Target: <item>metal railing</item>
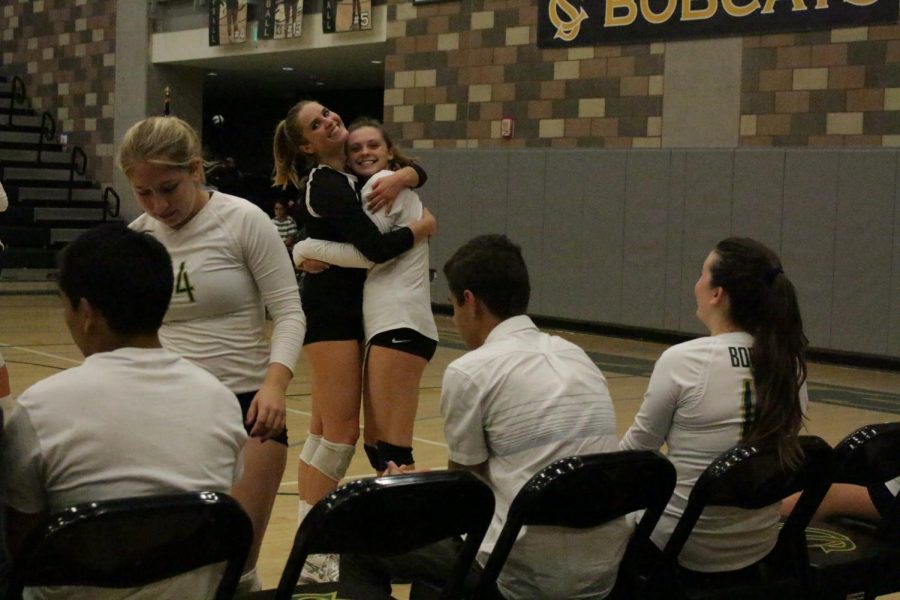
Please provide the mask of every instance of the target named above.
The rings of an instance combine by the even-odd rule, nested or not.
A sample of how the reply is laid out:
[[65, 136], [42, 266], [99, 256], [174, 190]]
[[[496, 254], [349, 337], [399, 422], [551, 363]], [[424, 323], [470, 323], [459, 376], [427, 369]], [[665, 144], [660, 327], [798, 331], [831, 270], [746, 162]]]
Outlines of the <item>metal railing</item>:
[[[104, 206], [103, 209], [103, 221], [105, 222], [108, 216], [117, 217], [120, 215], [120, 211], [121, 199], [117, 192], [112, 187], [108, 186], [104, 190], [102, 198]], [[113, 196], [115, 199], [115, 203], [113, 207], [110, 207], [109, 196]]]
[[[86, 172], [87, 164], [87, 157], [84, 151], [76, 145], [72, 150], [69, 172], [68, 201], [71, 204], [73, 194], [74, 178], [76, 174], [83, 176]], [[80, 168], [78, 167], [77, 160], [80, 156], [81, 160], [81, 164]]]
[[9, 107], [8, 125], [11, 127], [13, 124], [14, 111], [17, 101], [17, 97], [16, 93], [17, 89], [21, 92], [18, 98], [18, 103], [21, 104], [25, 102], [26, 96], [26, 91], [24, 81], [18, 76], [13, 76], [11, 84], [11, 91]]
[[45, 139], [50, 142], [54, 139], [56, 132], [56, 122], [52, 115], [48, 112], [44, 110], [42, 117], [40, 128], [40, 134], [38, 144], [37, 159], [36, 163], [41, 164], [42, 160], [42, 154]]

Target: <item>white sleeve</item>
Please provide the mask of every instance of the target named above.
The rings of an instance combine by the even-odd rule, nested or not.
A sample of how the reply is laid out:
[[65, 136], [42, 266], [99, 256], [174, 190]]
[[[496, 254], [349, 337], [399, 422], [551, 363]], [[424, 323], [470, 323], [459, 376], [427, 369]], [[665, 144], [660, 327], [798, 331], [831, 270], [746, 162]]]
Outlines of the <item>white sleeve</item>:
[[677, 403], [681, 395], [681, 388], [673, 370], [678, 367], [679, 357], [668, 350], [661, 355], [654, 368], [642, 403], [633, 423], [621, 440], [619, 446], [620, 450], [658, 450], [664, 443], [668, 435]]
[[295, 275], [288, 254], [275, 226], [263, 211], [256, 208], [243, 215], [243, 223], [239, 228], [242, 234], [241, 242], [245, 261], [260, 291], [262, 301], [273, 320], [273, 330], [271, 338], [270, 363], [275, 362], [282, 364], [293, 372], [300, 353], [306, 329], [306, 320], [302, 308]]
[[2, 183], [0, 183], [0, 212], [5, 211], [8, 207], [8, 198], [7, 194], [4, 189]]
[[27, 411], [18, 405], [11, 413], [0, 440], [0, 493], [6, 505], [20, 512], [34, 514], [47, 510], [48, 506], [44, 476], [44, 462], [37, 437]]
[[337, 266], [351, 268], [360, 268], [369, 269], [376, 264], [369, 260], [352, 244], [308, 238], [295, 244], [293, 251], [293, 257], [295, 265], [299, 266], [304, 259], [313, 259]]
[[476, 387], [467, 376], [451, 365], [445, 371], [442, 384], [441, 401], [441, 413], [444, 419], [444, 431], [449, 450], [449, 460], [461, 465], [478, 465], [488, 460], [489, 456], [487, 444], [484, 434], [482, 407], [483, 399]]

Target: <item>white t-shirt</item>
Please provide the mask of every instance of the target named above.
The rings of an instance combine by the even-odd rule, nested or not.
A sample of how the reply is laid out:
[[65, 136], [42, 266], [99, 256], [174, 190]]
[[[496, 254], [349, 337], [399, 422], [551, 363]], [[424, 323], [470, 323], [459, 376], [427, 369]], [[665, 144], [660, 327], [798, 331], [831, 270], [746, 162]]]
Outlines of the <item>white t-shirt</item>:
[[[259, 390], [269, 362], [281, 363], [293, 372], [305, 333], [305, 317], [301, 307], [295, 275], [281, 239], [271, 219], [260, 209], [246, 200], [214, 191], [207, 204], [180, 229], [173, 229], [144, 213], [129, 226], [133, 229], [148, 232], [162, 242], [172, 257], [175, 282], [171, 304], [160, 332], [163, 345], [211, 372], [236, 394]], [[274, 327], [270, 345], [265, 335], [265, 308], [273, 319]]]
[[[379, 264], [369, 261], [354, 245], [308, 238], [295, 245], [293, 252], [295, 264], [301, 262], [303, 258], [312, 258], [338, 266], [369, 269], [363, 294], [363, 312], [366, 341], [381, 332], [404, 328], [412, 329], [435, 341], [439, 339], [431, 308], [428, 244], [420, 243], [392, 260]], [[383, 234], [405, 226], [423, 217], [423, 208], [418, 196], [413, 190], [405, 189], [397, 197], [389, 213], [383, 211], [371, 212], [364, 201], [363, 210]], [[362, 188], [361, 197], [366, 200], [371, 193], [374, 182], [394, 173], [388, 170], [382, 170], [371, 177]]]
[[[531, 476], [555, 460], [569, 456], [617, 450], [616, 419], [604, 376], [583, 350], [566, 340], [540, 332], [528, 316], [511, 317], [494, 328], [483, 345], [449, 364], [443, 379], [441, 407], [450, 460], [461, 465], [485, 465], [486, 480], [496, 496], [495, 515], [479, 551], [478, 560], [483, 564], [495, 544], [513, 498]], [[623, 518], [591, 530], [527, 526], [518, 537], [497, 584], [507, 599], [596, 598], [605, 596], [614, 584], [618, 565], [632, 529]]]
[[[651, 537], [660, 548], [666, 544], [682, 514], [693, 486], [706, 467], [722, 453], [740, 442], [743, 428], [751, 414], [753, 401], [750, 353], [754, 338], [746, 332], [733, 332], [692, 340], [669, 348], [658, 358], [642, 404], [633, 424], [622, 439], [619, 448], [657, 450], [665, 443], [668, 457], [677, 470], [677, 481], [674, 493]], [[705, 572], [717, 572], [743, 568], [763, 558], [774, 546], [777, 540], [780, 502], [765, 508], [754, 510], [726, 507], [708, 507], [702, 514], [679, 556], [680, 564], [689, 569]], [[806, 410], [807, 392], [805, 384], [800, 391], [801, 407]]]
[[[70, 505], [100, 500], [203, 490], [227, 492], [239, 478], [241, 469], [240, 452], [247, 438], [238, 401], [225, 386], [208, 373], [165, 349], [122, 348], [88, 357], [82, 365], [63, 371], [33, 385], [20, 396], [0, 441], [0, 492], [6, 505], [23, 513], [57, 512]], [[211, 567], [142, 588], [136, 596], [133, 590], [98, 591], [87, 588], [43, 589], [30, 591], [37, 598], [196, 598], [211, 597], [221, 568]]]

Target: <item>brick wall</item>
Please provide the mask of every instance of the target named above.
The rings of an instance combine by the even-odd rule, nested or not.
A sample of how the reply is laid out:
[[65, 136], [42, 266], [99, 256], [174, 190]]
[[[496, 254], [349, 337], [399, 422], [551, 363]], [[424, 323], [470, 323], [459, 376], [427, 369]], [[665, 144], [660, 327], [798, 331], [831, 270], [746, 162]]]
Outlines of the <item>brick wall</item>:
[[743, 55], [743, 89], [741, 107], [740, 146], [900, 146], [900, 25], [889, 25], [838, 29], [809, 33], [745, 37]]
[[2, 64], [7, 73], [22, 76], [33, 106], [39, 114], [46, 109], [56, 118], [58, 130], [69, 134], [69, 144], [81, 146], [87, 154], [89, 175], [103, 184], [112, 183], [113, 161], [113, 113], [115, 78], [115, 0], [6, 0], [0, 10], [0, 38], [2, 42]]
[[[641, 44], [542, 50], [536, 47], [537, 6], [530, 0], [467, 0], [415, 6], [408, 0], [389, 0], [384, 103], [384, 120], [402, 145], [424, 148], [559, 147], [660, 147], [661, 138], [664, 44]], [[516, 130], [513, 139], [502, 139], [499, 129], [502, 117], [514, 117]]]

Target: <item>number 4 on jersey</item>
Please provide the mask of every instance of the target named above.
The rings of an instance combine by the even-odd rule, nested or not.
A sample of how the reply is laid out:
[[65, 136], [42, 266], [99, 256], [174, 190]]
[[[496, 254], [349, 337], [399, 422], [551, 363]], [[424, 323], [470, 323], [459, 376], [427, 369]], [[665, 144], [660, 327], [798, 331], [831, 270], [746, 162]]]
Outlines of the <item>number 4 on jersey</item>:
[[191, 286], [184, 262], [181, 262], [176, 280], [175, 290], [176, 294], [187, 294], [190, 302], [194, 302], [195, 300], [193, 293], [193, 287]]

